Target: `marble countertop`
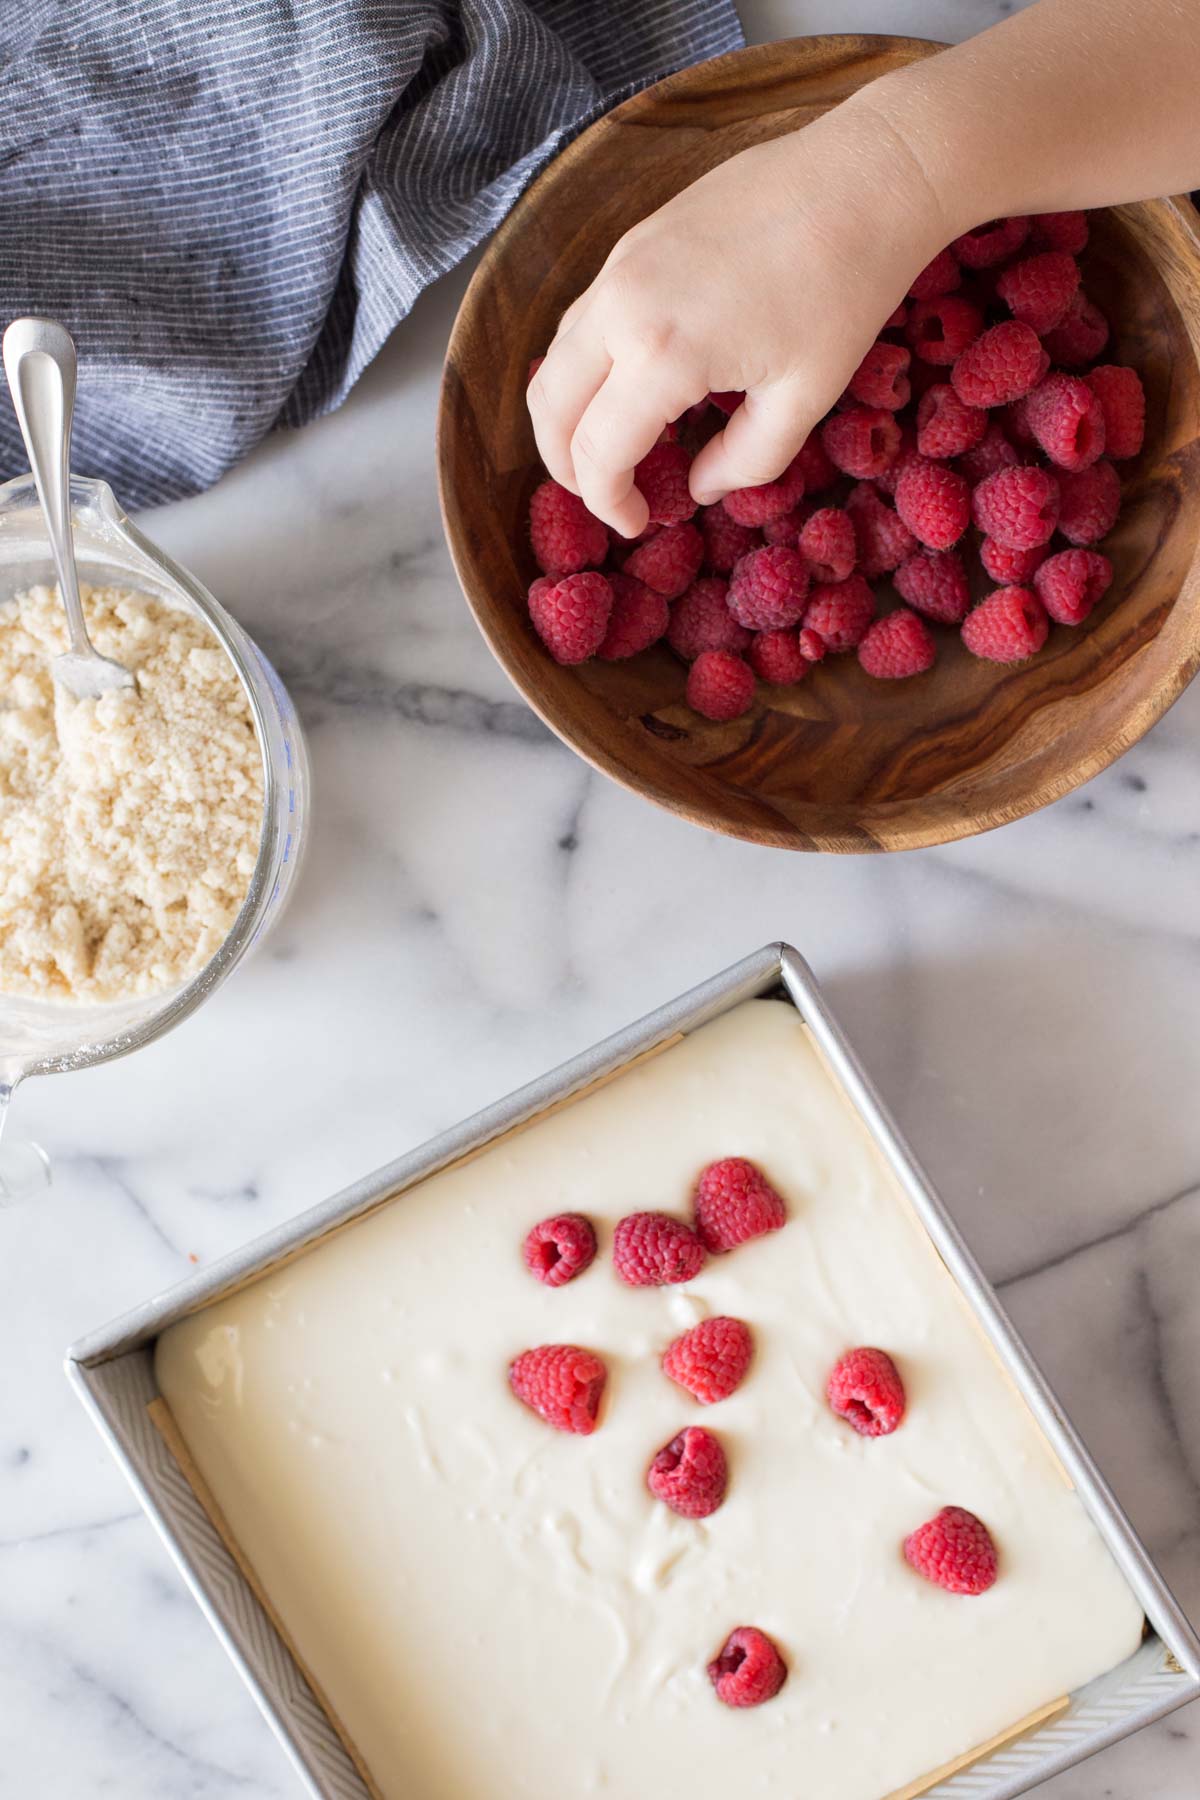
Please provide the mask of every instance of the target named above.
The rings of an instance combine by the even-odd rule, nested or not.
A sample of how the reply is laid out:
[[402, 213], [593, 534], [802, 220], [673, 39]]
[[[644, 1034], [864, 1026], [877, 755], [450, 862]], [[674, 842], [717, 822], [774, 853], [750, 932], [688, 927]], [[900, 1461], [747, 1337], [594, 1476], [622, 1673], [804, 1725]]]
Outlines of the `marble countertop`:
[[[489, 656], [459, 595], [439, 529], [430, 446], [440, 358], [464, 275], [428, 294], [343, 411], [300, 434], [276, 437], [212, 493], [148, 517], [145, 526], [228, 603], [280, 667], [307, 723], [318, 791], [310, 861], [291, 911], [262, 953], [179, 1032], [124, 1063], [29, 1084], [14, 1121], [52, 1151], [57, 1179], [46, 1199], [0, 1213], [0, 1334], [6, 1372], [0, 1416], [0, 1796], [62, 1800], [113, 1792], [126, 1800], [286, 1800], [298, 1790], [276, 1745], [60, 1374], [63, 1347], [77, 1336], [760, 945], [785, 936], [806, 954], [875, 1078], [1185, 1606], [1200, 1618], [1200, 1030], [1200, 682], [1116, 768], [1031, 820], [950, 848], [868, 859], [794, 857], [704, 835], [594, 775], [532, 718]], [[1184, 1711], [1042, 1789], [1048, 1800], [1190, 1800], [1200, 1786], [1200, 1713]], [[959, 38], [1012, 9], [996, 0], [745, 0], [751, 36], [859, 27]]]

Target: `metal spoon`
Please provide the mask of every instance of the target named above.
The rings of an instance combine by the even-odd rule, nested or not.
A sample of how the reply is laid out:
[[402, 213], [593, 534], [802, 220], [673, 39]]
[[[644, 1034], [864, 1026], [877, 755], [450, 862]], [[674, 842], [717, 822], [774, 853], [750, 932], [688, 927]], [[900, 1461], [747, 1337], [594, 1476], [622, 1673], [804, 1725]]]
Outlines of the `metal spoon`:
[[53, 658], [52, 676], [77, 699], [94, 698], [109, 690], [136, 686], [135, 676], [120, 663], [100, 655], [89, 641], [82, 608], [74, 552], [70, 506], [70, 443], [76, 382], [76, 349], [68, 332], [57, 322], [28, 316], [12, 322], [3, 335], [3, 365], [37, 489], [68, 622], [70, 650]]

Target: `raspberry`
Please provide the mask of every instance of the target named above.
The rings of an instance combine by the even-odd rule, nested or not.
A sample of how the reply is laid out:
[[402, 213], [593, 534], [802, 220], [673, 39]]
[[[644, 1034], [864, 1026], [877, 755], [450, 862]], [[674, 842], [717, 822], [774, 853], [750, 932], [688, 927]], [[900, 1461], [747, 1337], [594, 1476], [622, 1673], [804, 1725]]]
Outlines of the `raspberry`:
[[888, 468], [872, 479], [871, 486], [881, 494], [893, 497], [901, 475], [915, 456], [919, 454], [915, 429], [910, 423], [904, 423], [901, 428], [901, 438], [899, 448]]
[[639, 545], [625, 561], [623, 572], [641, 581], [670, 600], [682, 594], [698, 574], [704, 556], [704, 541], [694, 524], [687, 522], [663, 528], [647, 541]]
[[1047, 556], [1048, 550], [1045, 544], [1026, 549], [1015, 549], [999, 543], [991, 537], [983, 537], [979, 552], [981, 564], [989, 577], [999, 585], [1028, 585], [1037, 569]]
[[888, 317], [880, 328], [881, 331], [898, 330], [903, 328], [907, 315], [907, 307], [902, 300]]
[[911, 462], [897, 484], [895, 500], [897, 513], [919, 541], [928, 547], [937, 550], [949, 549], [962, 535], [971, 520], [971, 489], [963, 476], [941, 464], [918, 457]]
[[758, 486], [734, 490], [725, 496], [721, 503], [732, 519], [743, 526], [760, 527], [769, 520], [789, 511], [803, 497], [805, 490], [805, 472], [798, 455], [777, 479]]
[[911, 351], [899, 345], [880, 340], [871, 347], [850, 380], [847, 391], [852, 397], [866, 407], [895, 411], [907, 404], [911, 396], [911, 386], [907, 373], [911, 360]]
[[1073, 626], [1083, 622], [1108, 589], [1113, 577], [1112, 565], [1108, 558], [1098, 552], [1073, 547], [1048, 558], [1034, 574], [1033, 585], [1050, 618], [1057, 623]]
[[797, 632], [793, 630], [774, 630], [759, 633], [753, 636], [748, 652], [748, 660], [756, 676], [765, 682], [776, 685], [793, 685], [807, 675], [811, 664], [801, 650]]
[[839, 471], [826, 454], [818, 430], [814, 430], [799, 451], [795, 460], [804, 475], [804, 492], [809, 495], [827, 489], [837, 481]]
[[677, 654], [691, 662], [707, 651], [743, 652], [751, 642], [751, 634], [734, 619], [727, 606], [727, 583], [716, 577], [699, 577], [671, 609], [671, 615], [667, 630], [667, 641]]
[[533, 357], [528, 366], [526, 381], [527, 386], [531, 383], [534, 377], [546, 359], [544, 355]]
[[661, 1286], [693, 1280], [707, 1257], [700, 1236], [681, 1220], [660, 1212], [640, 1212], [624, 1217], [616, 1227], [613, 1244], [613, 1261], [618, 1274], [629, 1286]]
[[695, 1519], [707, 1517], [717, 1510], [724, 1500], [728, 1481], [728, 1465], [723, 1448], [714, 1434], [699, 1426], [689, 1426], [655, 1455], [647, 1472], [647, 1485], [652, 1493], [679, 1516]]
[[977, 306], [962, 296], [952, 294], [919, 302], [912, 307], [906, 327], [906, 336], [915, 353], [927, 363], [945, 367], [954, 363], [978, 336], [984, 325], [983, 315]]
[[1054, 374], [1049, 376], [1030, 394], [1026, 403], [1026, 415], [1030, 429], [1049, 460], [1059, 467], [1074, 471], [1085, 468], [1097, 460], [1105, 446], [1105, 417], [1100, 401], [1085, 381], [1070, 375]]
[[951, 249], [947, 248], [939, 252], [914, 280], [909, 289], [909, 296], [917, 301], [937, 298], [956, 290], [961, 284], [961, 269]]
[[959, 261], [967, 267], [976, 270], [993, 266], [1004, 261], [1023, 245], [1029, 233], [1030, 221], [1024, 217], [1006, 217], [984, 223], [953, 241], [952, 249]]
[[827, 648], [825, 641], [815, 629], [803, 627], [798, 631], [798, 642], [802, 655], [810, 662], [819, 662], [824, 659]]
[[545, 1219], [533, 1227], [524, 1240], [523, 1253], [525, 1264], [540, 1282], [549, 1287], [560, 1287], [588, 1268], [596, 1253], [596, 1236], [591, 1224], [582, 1214], [562, 1213]]
[[1088, 226], [1087, 213], [1080, 211], [1069, 211], [1035, 216], [1030, 219], [1030, 242], [1040, 248], [1052, 249], [1078, 256], [1086, 246], [1088, 239]]
[[554, 580], [547, 578], [534, 582], [529, 591], [529, 614], [535, 629], [557, 663], [564, 665], [583, 663], [596, 653], [605, 637], [613, 604], [613, 591], [607, 579], [595, 571], [584, 571]]
[[555, 577], [575, 573], [603, 562], [608, 551], [609, 535], [606, 526], [589, 512], [581, 499], [553, 480], [546, 480], [534, 491], [530, 502], [529, 523], [531, 544], [536, 561], [544, 573]]
[[857, 572], [841, 583], [819, 584], [813, 588], [804, 617], [804, 630], [818, 634], [828, 652], [841, 653], [853, 649], [862, 641], [874, 616], [875, 602], [871, 589], [863, 576]]
[[1042, 648], [1048, 634], [1049, 622], [1041, 602], [1032, 589], [1018, 586], [1000, 587], [984, 598], [968, 615], [962, 626], [962, 640], [967, 649], [984, 660], [1006, 664], [1023, 662]]
[[899, 449], [901, 430], [892, 413], [884, 409], [855, 406], [826, 420], [821, 429], [821, 441], [827, 455], [836, 468], [858, 479], [866, 479], [884, 471]]
[[951, 1593], [974, 1596], [983, 1593], [993, 1585], [997, 1576], [997, 1555], [994, 1543], [985, 1525], [971, 1512], [956, 1506], [947, 1506], [904, 1540], [904, 1555], [911, 1567], [927, 1579]]
[[719, 1700], [731, 1707], [753, 1707], [768, 1701], [777, 1694], [787, 1678], [787, 1668], [775, 1645], [768, 1636], [756, 1627], [740, 1626], [732, 1632], [707, 1670]]
[[985, 330], [959, 357], [951, 370], [951, 380], [961, 400], [968, 405], [989, 408], [1017, 399], [1032, 389], [1047, 371], [1049, 360], [1036, 333], [1027, 324], [1011, 319]]
[[903, 1422], [906, 1406], [906, 1396], [902, 1380], [891, 1357], [883, 1349], [860, 1347], [845, 1354], [834, 1367], [827, 1384], [827, 1399], [834, 1413], [848, 1421], [861, 1436], [871, 1437], [890, 1435]]
[[680, 523], [692, 518], [698, 504], [691, 496], [688, 485], [691, 458], [686, 450], [676, 442], [667, 441], [656, 444], [636, 466], [634, 473], [635, 484], [649, 506], [649, 523], [665, 526]]
[[743, 402], [745, 398], [745, 391], [716, 391], [709, 393], [707, 397], [708, 403], [714, 406], [727, 416], [732, 414]]
[[891, 571], [916, 548], [916, 540], [897, 512], [882, 499], [870, 485], [863, 483], [856, 486], [847, 498], [845, 508], [854, 525], [857, 545], [859, 571], [869, 579]]
[[1145, 420], [1145, 396], [1140, 377], [1134, 369], [1106, 363], [1093, 369], [1082, 378], [1097, 398], [1104, 416], [1106, 454], [1113, 460], [1124, 460], [1138, 455], [1143, 447]]
[[607, 1373], [604, 1362], [592, 1352], [572, 1345], [544, 1345], [519, 1354], [510, 1365], [508, 1379], [514, 1395], [554, 1429], [588, 1436], [594, 1431]]
[[739, 559], [761, 543], [761, 536], [756, 528], [741, 525], [731, 518], [720, 503], [700, 509], [700, 527], [704, 542], [704, 565], [717, 574], [727, 575]]
[[1049, 472], [1030, 464], [1001, 469], [986, 479], [973, 491], [972, 504], [974, 520], [980, 530], [1012, 549], [1030, 549], [1049, 541], [1059, 520], [1060, 489], [1058, 480]]
[[957, 625], [965, 618], [970, 602], [967, 573], [961, 559], [955, 551], [920, 551], [905, 560], [894, 574], [894, 584], [898, 593], [912, 608], [939, 623]]
[[1102, 312], [1080, 289], [1076, 294], [1062, 322], [1044, 336], [1045, 349], [1055, 363], [1067, 368], [1082, 368], [1094, 360], [1104, 348], [1109, 339], [1109, 325]]
[[801, 531], [808, 520], [818, 509], [814, 502], [803, 500], [789, 512], [767, 523], [762, 529], [762, 536], [767, 544], [784, 544], [791, 548], [798, 548]]
[[727, 722], [743, 715], [752, 706], [755, 690], [755, 676], [748, 664], [738, 655], [722, 650], [703, 651], [693, 662], [688, 675], [685, 692], [688, 705], [704, 717], [717, 722]]
[[660, 640], [666, 632], [670, 617], [670, 607], [665, 597], [626, 573], [614, 572], [607, 577], [614, 598], [606, 634], [596, 653], [603, 661], [622, 660], [637, 654]]
[[785, 1203], [757, 1167], [745, 1158], [726, 1158], [708, 1165], [701, 1173], [695, 1195], [696, 1228], [705, 1247], [714, 1254], [722, 1253], [783, 1226], [787, 1219]]
[[884, 617], [876, 620], [868, 629], [857, 650], [859, 664], [867, 674], [878, 679], [903, 679], [926, 672], [936, 660], [936, 647], [927, 627], [915, 613], [901, 607]]
[[1086, 470], [1062, 473], [1059, 478], [1061, 501], [1058, 528], [1072, 545], [1092, 545], [1106, 535], [1116, 521], [1120, 505], [1120, 480], [1112, 464], [1102, 458]]
[[670, 1379], [691, 1393], [703, 1405], [715, 1404], [733, 1393], [745, 1377], [753, 1354], [753, 1340], [749, 1327], [739, 1319], [719, 1316], [704, 1320], [678, 1338], [669, 1346], [662, 1359], [663, 1370]]
[[1005, 435], [999, 424], [994, 419], [989, 421], [984, 437], [976, 448], [964, 454], [958, 461], [958, 468], [974, 487], [1001, 468], [1018, 464], [1021, 460], [1020, 454]]
[[844, 510], [827, 506], [814, 512], [800, 530], [798, 547], [809, 565], [813, 579], [819, 582], [838, 581], [844, 579], [853, 571], [857, 557], [857, 544], [853, 522]]
[[733, 569], [727, 602], [735, 619], [750, 630], [759, 631], [781, 629], [797, 623], [803, 614], [810, 581], [808, 564], [800, 552], [783, 545], [767, 545], [744, 556]]
[[1062, 251], [1048, 250], [1026, 257], [1003, 270], [996, 281], [996, 294], [1008, 307], [1013, 317], [1027, 323], [1039, 336], [1061, 323], [1079, 286], [1079, 269], [1074, 257]]
[[946, 459], [956, 457], [978, 446], [983, 440], [989, 424], [987, 411], [964, 404], [949, 383], [937, 383], [927, 390], [918, 404], [916, 447], [920, 454], [931, 459]]

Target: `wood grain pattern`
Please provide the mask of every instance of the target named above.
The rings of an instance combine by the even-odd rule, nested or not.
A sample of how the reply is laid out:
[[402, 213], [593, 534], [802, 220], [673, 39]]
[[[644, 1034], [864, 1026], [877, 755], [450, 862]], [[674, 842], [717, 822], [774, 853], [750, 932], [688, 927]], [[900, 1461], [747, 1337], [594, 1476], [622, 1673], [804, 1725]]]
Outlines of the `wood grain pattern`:
[[603, 773], [699, 824], [772, 846], [845, 852], [918, 847], [964, 837], [1030, 813], [1095, 775], [1138, 739], [1178, 696], [1200, 665], [1200, 225], [1188, 200], [1155, 200], [1097, 216], [1085, 262], [1085, 283], [1115, 324], [1110, 357], [1137, 365], [1148, 389], [1148, 433], [1143, 457], [1126, 469], [1123, 518], [1105, 547], [1116, 565], [1114, 586], [1084, 631], [1054, 630], [1048, 648], [1028, 666], [1008, 670], [972, 659], [953, 636], [939, 631], [939, 661], [931, 675], [901, 684], [875, 683], [848, 657], [827, 664], [797, 689], [761, 689], [753, 711], [730, 725], [701, 721], [684, 703], [685, 668], [662, 646], [630, 662], [559, 669], [529, 627], [524, 596], [535, 569], [527, 547], [526, 502], [540, 475], [523, 395], [528, 361], [548, 343], [563, 307], [589, 283], [620, 234], [705, 170], [742, 148], [804, 124], [883, 71], [937, 51], [917, 40], [849, 36], [806, 39], [749, 49], [670, 78], [590, 127], [535, 183], [494, 238], [465, 296], [448, 349], [439, 414], [438, 462], [445, 527], [461, 583], [488, 643], [526, 700], [554, 731]]

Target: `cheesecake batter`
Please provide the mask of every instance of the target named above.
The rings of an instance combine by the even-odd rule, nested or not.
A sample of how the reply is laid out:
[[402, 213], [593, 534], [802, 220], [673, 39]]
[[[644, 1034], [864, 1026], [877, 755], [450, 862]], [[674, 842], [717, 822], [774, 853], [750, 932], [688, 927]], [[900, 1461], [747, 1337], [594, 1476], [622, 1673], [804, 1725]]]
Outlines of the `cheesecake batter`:
[[[580, 1102], [415, 1189], [278, 1272], [167, 1330], [157, 1349], [158, 1383], [227, 1521], [387, 1800], [561, 1800], [569, 1796], [879, 1800], [1131, 1655], [1141, 1638], [1142, 1611], [791, 1006], [751, 1000]], [[704, 1163], [731, 1154], [757, 1161], [789, 1204], [786, 1228], [710, 1262], [686, 1288], [628, 1289], [611, 1270], [611, 1231], [625, 1213], [649, 1208], [689, 1215], [692, 1184]], [[511, 1397], [505, 1375], [513, 1354], [542, 1342], [573, 1342], [601, 1353], [610, 1372], [598, 1430], [588, 1438], [555, 1433]], [[950, 1502], [984, 1518], [1000, 1551], [1000, 1579], [979, 1598], [951, 1596], [916, 1576], [900, 1553], [905, 1534]], [[748, 1378], [730, 1399], [705, 1409], [661, 1374], [659, 1356], [679, 1332], [712, 1313], [746, 1319], [758, 1347]], [[643, 1477], [654, 1452], [693, 1421], [719, 1434], [731, 1464], [728, 1499], [709, 1519], [688, 1522], [651, 1498]], [[892, 1437], [864, 1440], [826, 1408], [823, 1385], [837, 1356], [858, 1343], [887, 1348], [907, 1385], [908, 1416]], [[735, 1625], [761, 1626], [791, 1665], [783, 1692], [759, 1709], [734, 1713], [717, 1702], [704, 1668]], [[556, 1291], [534, 1281], [520, 1260], [523, 1235], [541, 1217], [569, 1208], [594, 1220], [601, 1249], [590, 1270]]]

